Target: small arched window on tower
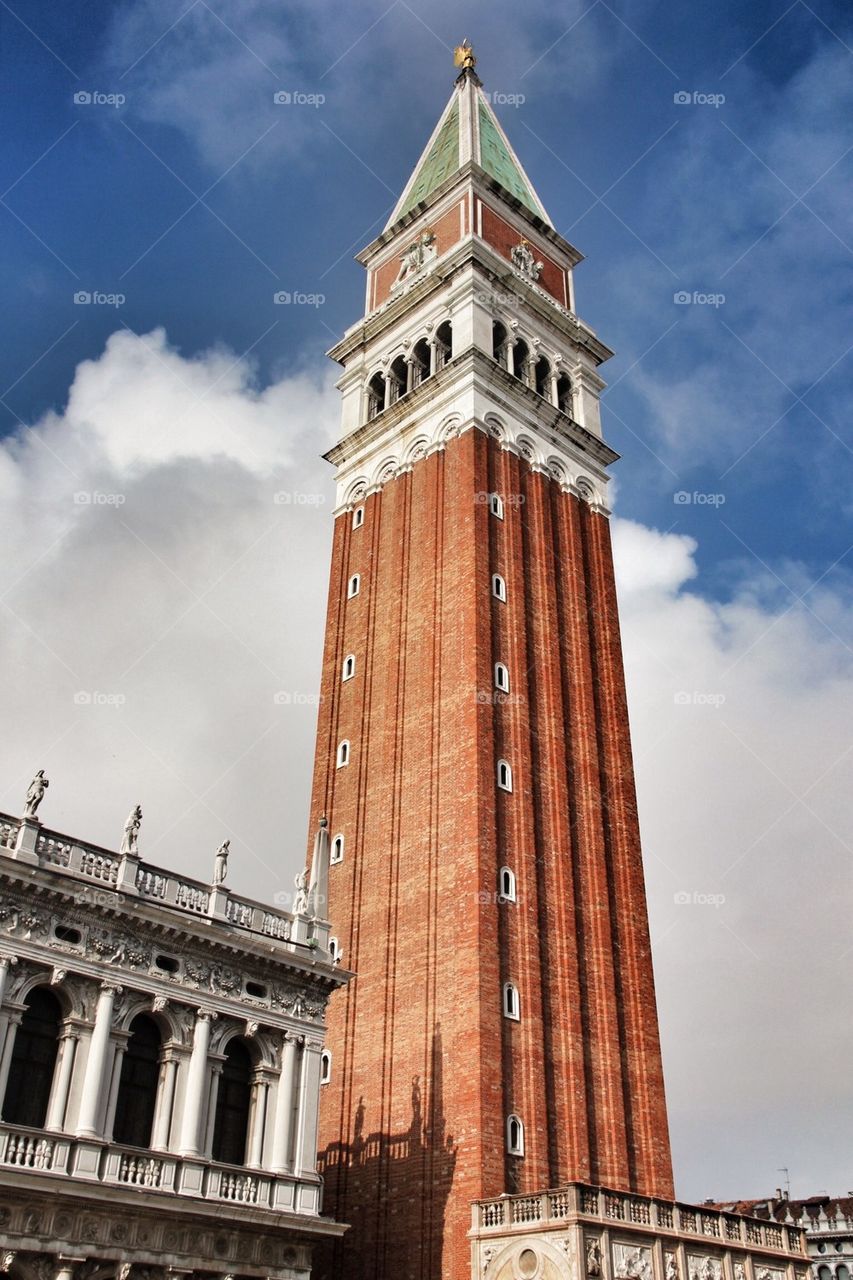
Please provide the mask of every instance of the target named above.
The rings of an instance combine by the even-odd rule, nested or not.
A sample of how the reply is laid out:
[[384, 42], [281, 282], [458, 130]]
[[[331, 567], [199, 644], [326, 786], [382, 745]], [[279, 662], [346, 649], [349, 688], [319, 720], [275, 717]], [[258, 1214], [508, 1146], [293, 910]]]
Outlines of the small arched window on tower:
[[510, 679], [508, 667], [503, 662], [496, 662], [494, 669], [494, 683], [497, 690], [508, 694], [510, 690]]
[[325, 1049], [321, 1052], [320, 1059], [320, 1085], [328, 1084], [331, 1080], [332, 1062], [332, 1055], [330, 1050]]
[[355, 655], [351, 654], [344, 659], [342, 671], [342, 680], [347, 681], [353, 678], [355, 674]]
[[401, 355], [393, 361], [389, 369], [388, 377], [390, 388], [389, 404], [393, 404], [407, 392], [408, 368], [405, 358]]
[[512, 371], [516, 377], [529, 386], [529, 379], [530, 351], [527, 342], [523, 339], [518, 339], [513, 346], [512, 355], [513, 366]]
[[499, 760], [497, 766], [497, 780], [499, 788], [508, 792], [512, 792], [513, 788], [511, 765], [505, 760]]
[[556, 386], [557, 406], [559, 410], [571, 418], [573, 407], [572, 382], [568, 375], [562, 372], [557, 379]]
[[518, 989], [512, 982], [506, 982], [503, 987], [503, 1012], [505, 1017], [511, 1020], [520, 1021], [520, 1001]]
[[337, 834], [332, 841], [330, 855], [330, 864], [337, 864], [343, 862], [344, 856], [344, 845], [345, 843], [343, 834]]
[[364, 522], [364, 506], [359, 506], [353, 511], [352, 527], [354, 530], [360, 528]]
[[368, 382], [367, 391], [367, 421], [371, 420], [383, 411], [385, 406], [386, 388], [385, 379], [381, 372], [377, 372]]
[[502, 498], [496, 493], [491, 493], [489, 499], [490, 513], [500, 519], [504, 519], [504, 506]]
[[502, 322], [498, 321], [494, 321], [492, 327], [492, 341], [493, 347], [492, 351], [493, 357], [498, 364], [505, 368], [507, 367], [507, 352], [508, 336], [506, 328]]
[[509, 867], [505, 866], [500, 869], [499, 876], [499, 902], [517, 902], [516, 879], [514, 872]]
[[360, 574], [356, 573], [350, 577], [348, 584], [347, 597], [350, 599], [359, 594], [361, 581]]
[[430, 348], [426, 339], [420, 339], [413, 347], [411, 356], [412, 370], [412, 384], [413, 388], [418, 386], [430, 376]]
[[337, 965], [341, 963], [343, 956], [343, 949], [337, 937], [332, 936], [329, 940], [329, 952], [330, 958], [333, 964]]
[[452, 323], [448, 320], [439, 325], [436, 331], [435, 338], [436, 349], [435, 356], [435, 366], [437, 372], [450, 360], [452, 353]]
[[543, 356], [536, 361], [533, 367], [533, 382], [534, 388], [539, 395], [550, 400], [550, 388], [551, 368], [547, 359]]
[[337, 768], [345, 767], [349, 764], [350, 756], [350, 744], [349, 740], [342, 740], [338, 745], [336, 758], [337, 764]]
[[492, 594], [502, 602], [506, 602], [507, 598], [507, 590], [505, 581], [502, 576], [495, 573], [492, 577]]
[[507, 1154], [515, 1156], [524, 1156], [524, 1128], [521, 1119], [515, 1114], [508, 1116], [506, 1129], [507, 1133]]

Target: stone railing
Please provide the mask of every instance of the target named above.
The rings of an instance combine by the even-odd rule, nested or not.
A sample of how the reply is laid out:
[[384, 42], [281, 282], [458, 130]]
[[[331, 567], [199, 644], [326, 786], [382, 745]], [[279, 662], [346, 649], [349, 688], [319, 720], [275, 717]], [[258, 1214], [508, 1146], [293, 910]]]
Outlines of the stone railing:
[[611, 1224], [699, 1237], [704, 1239], [792, 1253], [802, 1257], [804, 1253], [804, 1234], [799, 1229], [783, 1228], [777, 1223], [720, 1211], [709, 1207], [691, 1206], [577, 1184], [532, 1195], [505, 1195], [495, 1199], [475, 1202], [473, 1209], [473, 1227], [474, 1231], [505, 1230], [528, 1225], [543, 1225], [570, 1219], [591, 1219], [604, 1226]]
[[[231, 1206], [316, 1215], [320, 1210], [320, 1186], [317, 1180], [310, 1181], [291, 1175], [224, 1165], [204, 1160], [186, 1160], [170, 1153], [144, 1151], [110, 1145], [102, 1150], [96, 1180], [104, 1185], [132, 1187], [141, 1190], [225, 1203]], [[70, 1195], [77, 1174], [80, 1140], [69, 1136], [19, 1128], [0, 1123], [0, 1171], [6, 1168], [49, 1174], [52, 1179], [64, 1176], [68, 1178]]]
[[[103, 891], [115, 891], [117, 900], [120, 895], [129, 895], [197, 917], [211, 919], [289, 946], [309, 945], [310, 930], [303, 919], [297, 929], [293, 915], [285, 910], [277, 911], [262, 903], [233, 894], [223, 886], [214, 886], [173, 874], [136, 858], [124, 860], [118, 853], [75, 840], [71, 837], [40, 827], [35, 840], [35, 852], [40, 865], [49, 870], [57, 870], [85, 881], [97, 883]], [[0, 849], [5, 853], [14, 849], [21, 820], [0, 813]]]

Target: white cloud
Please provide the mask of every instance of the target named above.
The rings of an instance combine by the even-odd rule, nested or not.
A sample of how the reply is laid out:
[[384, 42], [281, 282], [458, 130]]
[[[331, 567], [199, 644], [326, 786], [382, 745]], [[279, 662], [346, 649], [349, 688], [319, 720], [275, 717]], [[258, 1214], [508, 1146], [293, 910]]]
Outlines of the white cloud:
[[[331, 383], [305, 374], [259, 389], [248, 366], [221, 350], [187, 360], [158, 331], [143, 337], [115, 334], [100, 357], [80, 365], [64, 412], [50, 415], [0, 448], [4, 563], [0, 676], [6, 733], [0, 737], [1, 805], [16, 813], [32, 772], [44, 766], [52, 783], [41, 814], [47, 824], [115, 847], [130, 806], [143, 803], [142, 855], [190, 874], [208, 874], [217, 844], [231, 835], [233, 887], [265, 899], [290, 884], [304, 852], [331, 529], [331, 469], [318, 458], [336, 431], [338, 409]], [[827, 1140], [832, 1119], [843, 1109], [853, 1042], [845, 985], [850, 967], [850, 757], [851, 653], [808, 610], [745, 571], [724, 604], [702, 598], [691, 539], [616, 519], [614, 529], [632, 721], [679, 1189], [686, 1196], [764, 1193], [782, 1164], [789, 1164], [803, 1188], [845, 1185], [839, 1144]], [[850, 634], [850, 597], [818, 589], [805, 600], [838, 636]], [[119, 705], [74, 702], [80, 692], [124, 699]], [[123, 502], [74, 503], [78, 493], [120, 496]], [[797, 566], [781, 566], [781, 575], [804, 591]], [[287, 706], [273, 701], [279, 690], [300, 696]], [[812, 1108], [809, 1127], [799, 1120], [807, 1094]]]

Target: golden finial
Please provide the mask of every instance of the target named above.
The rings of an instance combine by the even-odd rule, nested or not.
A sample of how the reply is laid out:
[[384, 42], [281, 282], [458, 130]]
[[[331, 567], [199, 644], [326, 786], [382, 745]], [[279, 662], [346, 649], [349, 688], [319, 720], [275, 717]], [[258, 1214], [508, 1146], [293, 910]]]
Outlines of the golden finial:
[[454, 65], [463, 69], [473, 69], [477, 61], [472, 48], [466, 37], [461, 44], [454, 49]]

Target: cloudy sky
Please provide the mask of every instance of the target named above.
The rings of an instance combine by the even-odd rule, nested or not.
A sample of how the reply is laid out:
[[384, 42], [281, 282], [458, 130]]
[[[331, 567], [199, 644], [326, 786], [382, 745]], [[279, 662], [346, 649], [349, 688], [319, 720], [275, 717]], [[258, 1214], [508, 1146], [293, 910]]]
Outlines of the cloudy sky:
[[[52, 826], [115, 846], [130, 806], [144, 804], [143, 853], [152, 861], [206, 876], [215, 846], [231, 835], [233, 887], [265, 898], [288, 889], [303, 856], [330, 537], [331, 471], [318, 457], [336, 436], [337, 395], [324, 351], [361, 312], [363, 276], [351, 257], [383, 224], [452, 87], [451, 45], [469, 36], [487, 89], [510, 99], [498, 110], [558, 230], [588, 255], [576, 277], [580, 313], [618, 353], [606, 370], [605, 432], [618, 451], [614, 526], [677, 1184], [683, 1198], [762, 1196], [790, 1176], [793, 1194], [848, 1191], [853, 969], [851, 651], [851, 293], [853, 289], [853, 12], [839, 0], [681, 0], [527, 0], [344, 3], [340, 0], [45, 0], [25, 7], [1, 3], [4, 128], [0, 206], [5, 332], [0, 354], [0, 674], [5, 731], [0, 738], [0, 807], [15, 814], [36, 767], [52, 779], [41, 817]], [[314, 295], [314, 304], [274, 305], [280, 291]]]

